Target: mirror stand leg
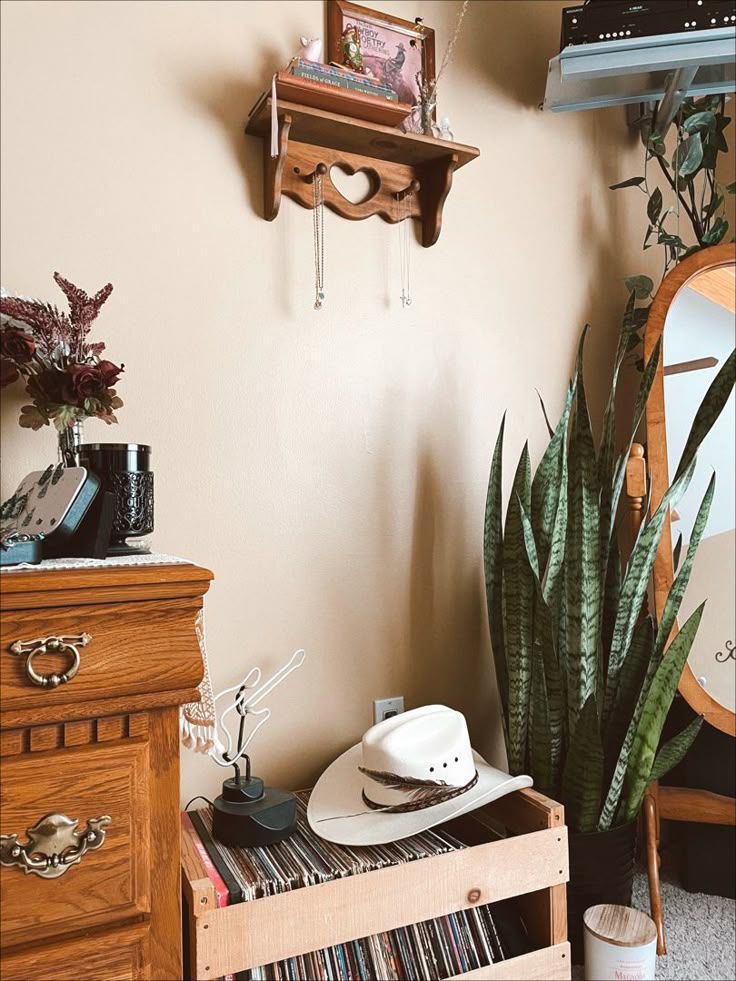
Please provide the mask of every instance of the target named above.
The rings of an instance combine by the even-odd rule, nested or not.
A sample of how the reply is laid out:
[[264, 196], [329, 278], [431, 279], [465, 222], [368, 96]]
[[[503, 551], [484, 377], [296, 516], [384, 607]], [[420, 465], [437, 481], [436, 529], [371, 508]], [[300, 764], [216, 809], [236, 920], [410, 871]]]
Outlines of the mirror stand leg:
[[644, 799], [642, 811], [643, 818], [650, 900], [651, 915], [657, 929], [657, 954], [662, 955], [666, 953], [666, 941], [665, 936], [659, 872], [660, 867], [659, 844], [659, 826], [658, 811], [656, 799], [656, 784], [648, 789]]

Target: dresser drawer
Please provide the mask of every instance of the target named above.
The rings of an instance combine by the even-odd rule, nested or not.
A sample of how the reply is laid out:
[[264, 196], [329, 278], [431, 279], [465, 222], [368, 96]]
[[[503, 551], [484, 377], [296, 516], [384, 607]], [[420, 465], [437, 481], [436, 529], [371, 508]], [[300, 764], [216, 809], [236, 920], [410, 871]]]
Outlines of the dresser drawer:
[[[45, 720], [58, 707], [101, 699], [148, 693], [192, 690], [201, 679], [202, 667], [194, 624], [201, 604], [196, 600], [185, 599], [165, 602], [145, 602], [50, 608], [42, 610], [4, 611], [0, 619], [0, 711], [15, 711], [26, 708], [43, 710]], [[28, 665], [29, 641], [59, 637], [69, 646], [61, 653], [51, 651], [36, 653]], [[75, 646], [79, 655], [78, 671], [64, 683], [43, 688], [33, 681], [28, 671], [41, 677], [73, 673]], [[19, 655], [10, 650], [17, 641], [24, 645]], [[84, 644], [75, 644], [74, 638], [86, 635]], [[64, 718], [64, 711], [59, 711], [58, 718]]]
[[[0, 941], [5, 948], [20, 943], [29, 944], [53, 937], [63, 938], [100, 925], [126, 920], [150, 912], [149, 849], [149, 744], [141, 739], [129, 739], [108, 745], [97, 745], [46, 752], [21, 753], [4, 759], [0, 789], [0, 834], [18, 836], [18, 845], [25, 845], [29, 838], [25, 832], [50, 814], [63, 815], [79, 822], [76, 831], [84, 831], [88, 820], [108, 816], [111, 820], [104, 829], [105, 839], [100, 847], [87, 850], [77, 864], [70, 865], [61, 876], [47, 879], [16, 866], [0, 865]], [[66, 836], [54, 840], [61, 848], [78, 843], [68, 830]], [[47, 845], [45, 850], [53, 853], [54, 847]]]
[[141, 981], [149, 977], [149, 928], [145, 923], [125, 928], [101, 932], [69, 941], [41, 946], [32, 950], [24, 949], [4, 955], [2, 962], [2, 981], [79, 981], [80, 977], [101, 981]]

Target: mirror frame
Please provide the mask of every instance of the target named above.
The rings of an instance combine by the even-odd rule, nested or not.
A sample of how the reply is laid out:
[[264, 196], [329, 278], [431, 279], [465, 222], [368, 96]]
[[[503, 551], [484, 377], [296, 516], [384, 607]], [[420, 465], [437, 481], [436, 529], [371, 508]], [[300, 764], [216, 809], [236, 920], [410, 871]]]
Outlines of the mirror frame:
[[[644, 358], [646, 363], [658, 339], [662, 336], [668, 311], [680, 292], [698, 274], [727, 265], [736, 264], [736, 244], [731, 243], [710, 247], [694, 254], [680, 263], [663, 280], [652, 303], [644, 335]], [[651, 514], [656, 511], [669, 485], [664, 389], [664, 345], [645, 412], [648, 466], [651, 476]], [[679, 691], [694, 711], [716, 728], [732, 736], [736, 736], [736, 714], [716, 701], [698, 682], [687, 661], [679, 685]], [[655, 612], [660, 619], [674, 577], [671, 522], [668, 512], [653, 569]], [[675, 637], [679, 626], [675, 624], [669, 643]]]

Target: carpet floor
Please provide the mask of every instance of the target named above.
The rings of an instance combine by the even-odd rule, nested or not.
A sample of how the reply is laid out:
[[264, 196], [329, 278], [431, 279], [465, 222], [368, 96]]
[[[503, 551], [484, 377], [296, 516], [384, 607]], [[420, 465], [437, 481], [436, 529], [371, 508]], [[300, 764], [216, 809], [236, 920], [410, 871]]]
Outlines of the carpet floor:
[[[656, 978], [665, 981], [734, 981], [736, 977], [736, 901], [727, 898], [687, 892], [674, 881], [666, 879], [661, 883], [668, 954], [657, 958]], [[648, 880], [645, 872], [636, 872], [632, 905], [649, 914]], [[576, 967], [572, 976], [577, 979], [584, 978], [583, 968]]]

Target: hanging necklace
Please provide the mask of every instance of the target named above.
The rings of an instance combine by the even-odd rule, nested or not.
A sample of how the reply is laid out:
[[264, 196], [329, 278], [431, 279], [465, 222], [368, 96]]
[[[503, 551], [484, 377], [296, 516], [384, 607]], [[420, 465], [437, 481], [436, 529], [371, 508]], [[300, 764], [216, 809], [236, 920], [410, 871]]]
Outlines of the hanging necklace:
[[314, 174], [312, 183], [313, 189], [313, 234], [315, 277], [315, 295], [314, 310], [321, 310], [325, 298], [324, 285], [324, 199], [323, 176], [319, 169]]
[[412, 210], [413, 191], [411, 187], [400, 195], [398, 206], [401, 286], [401, 297], [402, 307], [406, 308], [412, 304], [410, 277], [410, 218]]

